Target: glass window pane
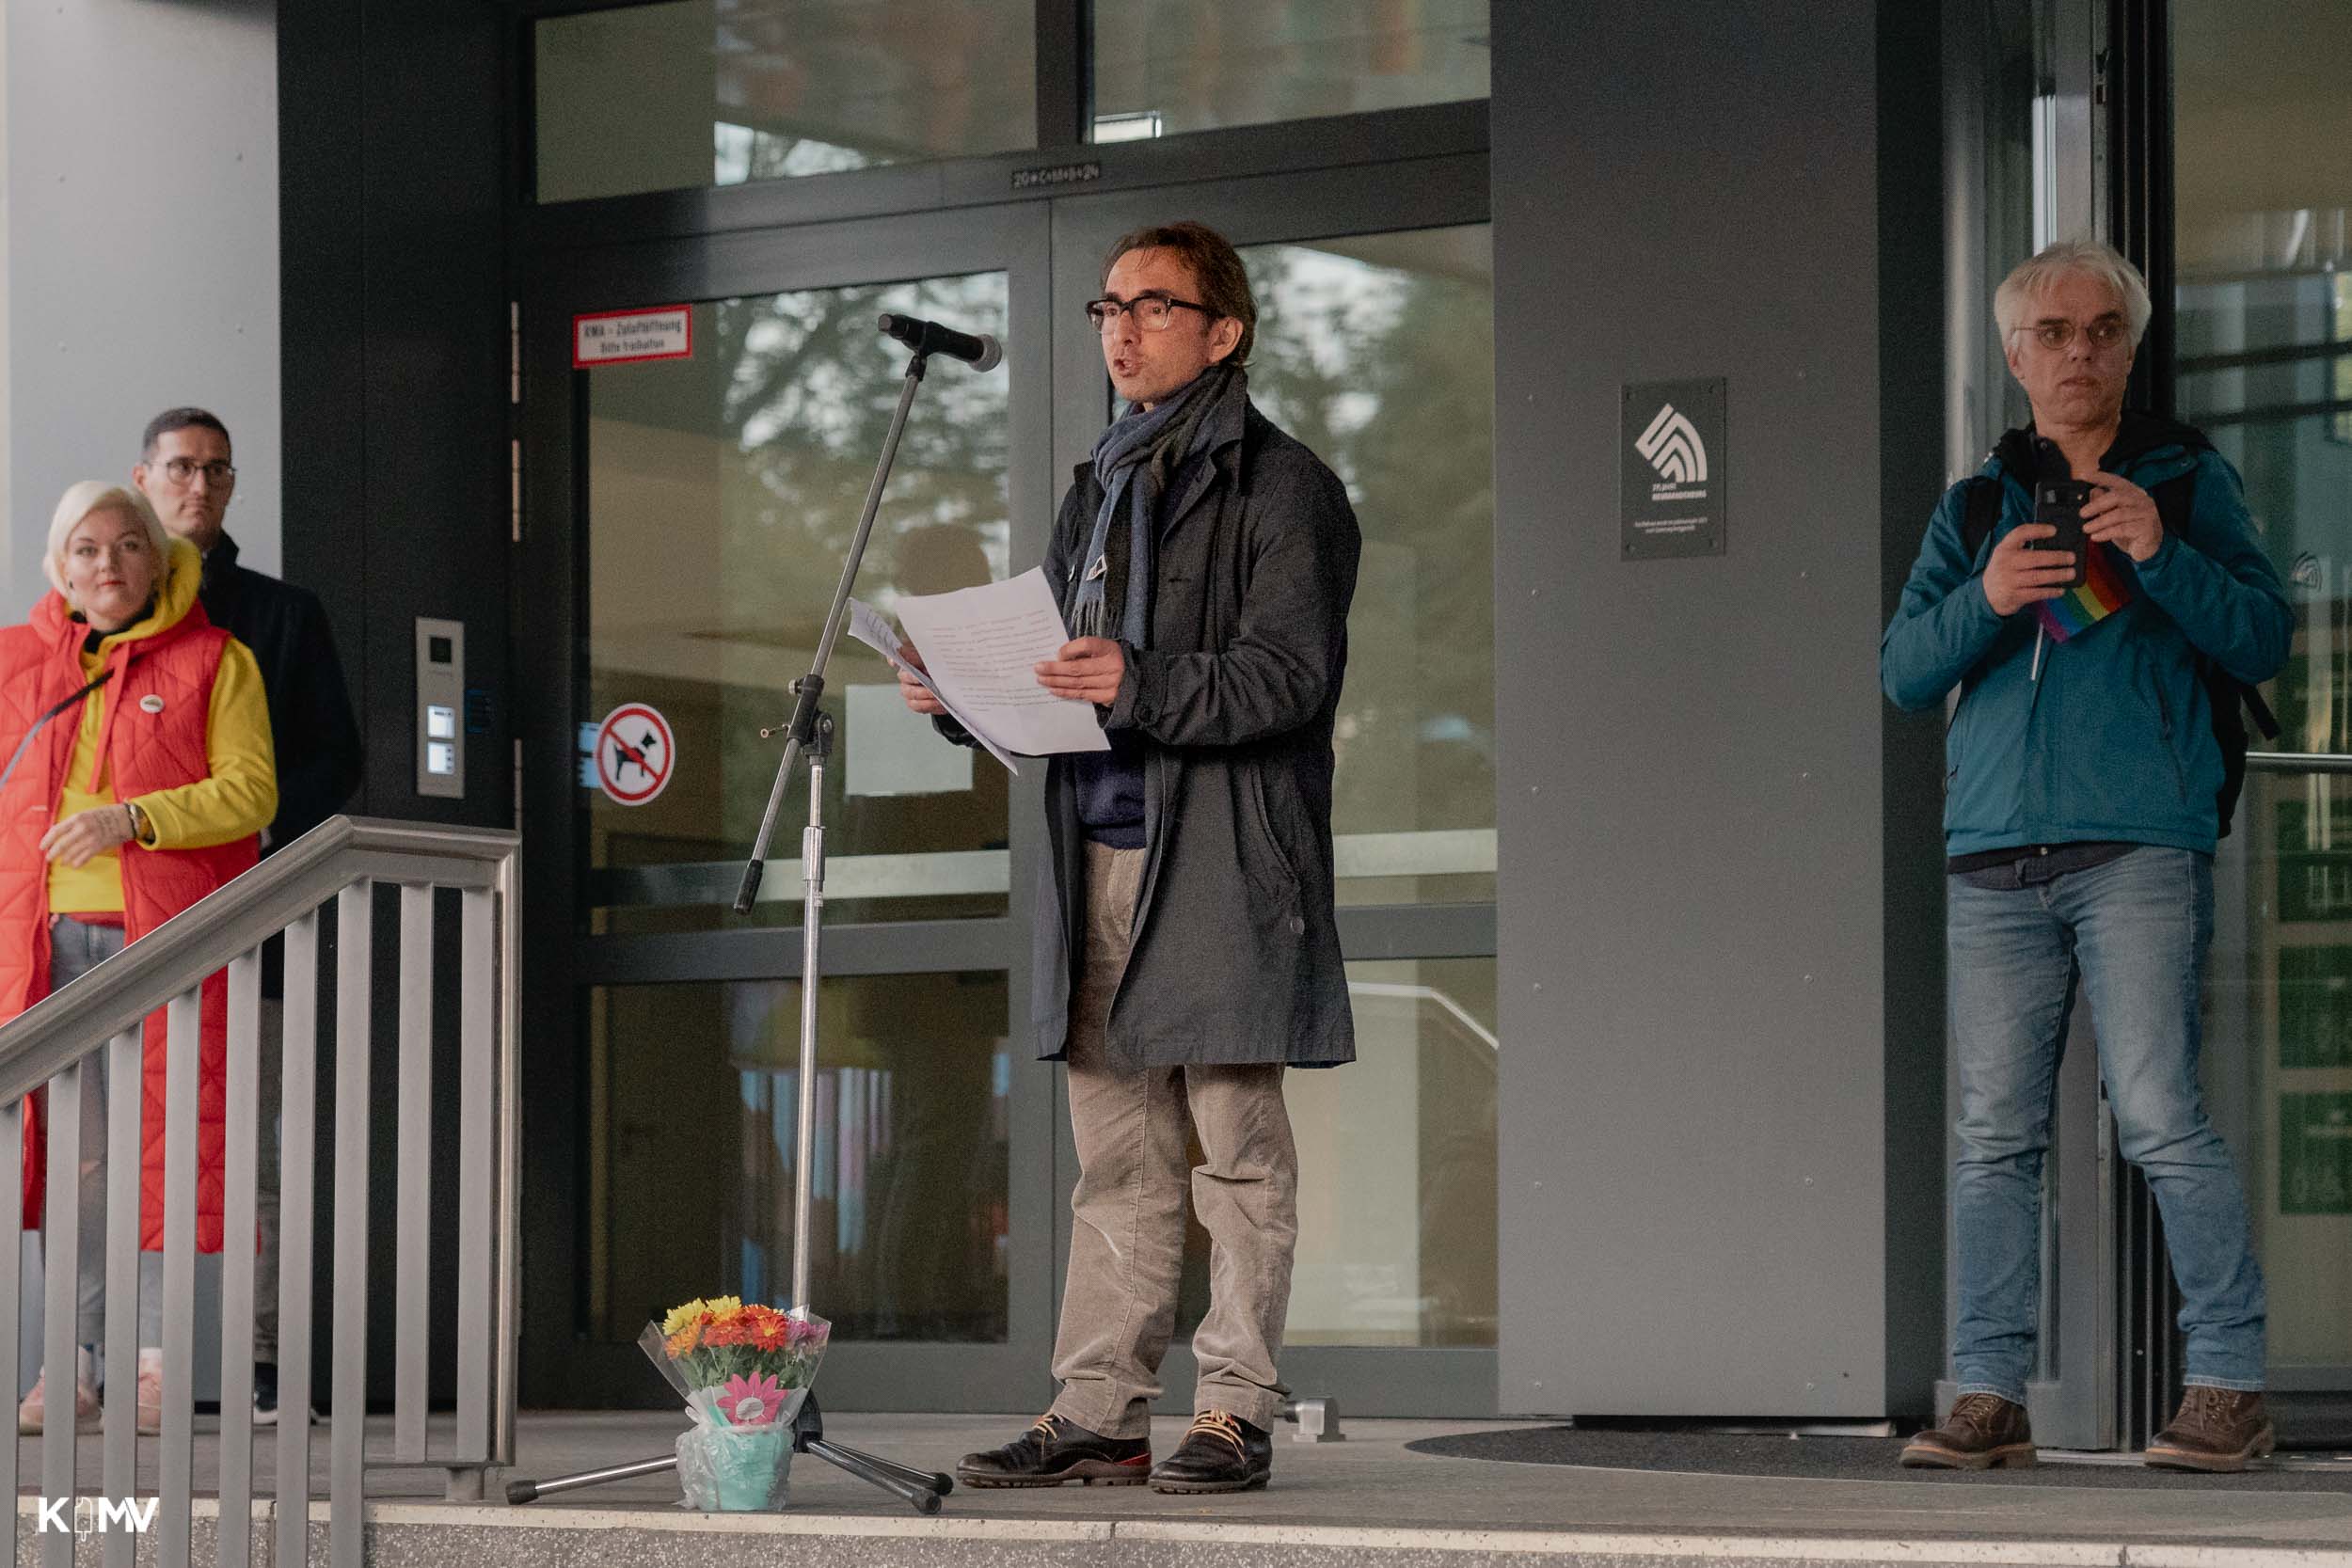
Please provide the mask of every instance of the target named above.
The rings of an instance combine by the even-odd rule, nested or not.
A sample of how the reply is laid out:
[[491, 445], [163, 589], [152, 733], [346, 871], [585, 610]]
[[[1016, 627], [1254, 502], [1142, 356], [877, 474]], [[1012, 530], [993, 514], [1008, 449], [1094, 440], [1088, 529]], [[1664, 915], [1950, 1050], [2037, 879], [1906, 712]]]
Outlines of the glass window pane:
[[1263, 123], [1486, 98], [1489, 92], [1488, 0], [1094, 0], [1094, 140], [1124, 140], [1216, 127]]
[[[820, 986], [811, 1299], [845, 1338], [1002, 1342], [1008, 1334], [1008, 1108], [1010, 1080], [1006, 976], [983, 973], [827, 978]], [[590, 1210], [585, 1221], [591, 1332], [601, 1340], [628, 1341], [667, 1305], [718, 1291], [783, 1306], [790, 1293], [801, 987], [785, 981], [596, 988], [590, 995]]]
[[[721, 923], [767, 802], [782, 744], [758, 734], [789, 717], [789, 684], [808, 670], [898, 392], [905, 355], [874, 329], [880, 312], [908, 312], [1002, 334], [1008, 303], [1004, 274], [727, 299], [693, 307], [692, 358], [586, 370], [588, 681], [577, 716], [587, 749], [601, 720], [627, 703], [651, 705], [674, 732], [675, 767], [660, 794], [644, 805], [622, 805], [597, 787], [593, 753], [582, 750], [583, 866], [596, 931], [707, 929]], [[829, 913], [841, 921], [1003, 914], [1007, 905], [1007, 776], [985, 755], [945, 745], [899, 703], [888, 666], [845, 633], [826, 673], [836, 743], [825, 778]], [[932, 374], [907, 427], [856, 591], [886, 613], [900, 593], [936, 593], [1002, 578], [1009, 551], [1007, 377]], [[799, 872], [770, 869], [757, 915], [764, 923], [798, 923]], [[796, 779], [770, 851], [774, 859], [797, 857], [807, 796]]]
[[543, 20], [534, 24], [536, 198], [545, 202], [744, 182], [1025, 148], [1036, 143], [1035, 25], [1032, 0], [685, 0]]
[[[2284, 734], [2256, 749], [2352, 753], [2352, 171], [2341, 150], [2352, 142], [2352, 8], [2273, 0], [2173, 0], [2176, 403], [2181, 417], [2203, 428], [2245, 478], [2247, 501], [2296, 613], [2289, 662], [2267, 691]], [[2236, 827], [2217, 856], [2217, 915], [2205, 1061], [2217, 1117], [2246, 1168], [2269, 1298], [2269, 1351], [2273, 1367], [2344, 1369], [2352, 1354], [2352, 1058], [2346, 1051], [2352, 961], [2352, 779], [2311, 770], [2250, 774]]]
[[1963, 137], [1961, 165], [1973, 172], [1955, 185], [1951, 218], [1964, 261], [1954, 273], [1964, 336], [1955, 341], [1948, 383], [1956, 415], [1947, 454], [1953, 472], [1973, 471], [2004, 430], [2025, 424], [2031, 416], [2022, 390], [2007, 370], [1992, 301], [1997, 285], [2012, 267], [2055, 237], [2056, 24], [2047, 0], [1989, 0], [1955, 11], [1944, 63], [1952, 102], [1971, 103], [1976, 113], [1953, 130]]
[[1249, 373], [1252, 397], [1266, 415], [1322, 456], [1346, 483], [1364, 541], [1350, 626], [1349, 663], [1337, 722], [1334, 821], [1341, 902], [1352, 905], [1491, 900], [1494, 864], [1492, 260], [1490, 230], [1484, 225], [1245, 249], [1261, 316]]
[[2228, 886], [2228, 867], [2242, 856], [2244, 900], [2220, 909], [2206, 1002], [2208, 1094], [2247, 1178], [2259, 1250], [2269, 1291], [2268, 1340], [2272, 1367], [2343, 1368], [2352, 1359], [2352, 777], [2301, 772], [2250, 775], [2235, 833], [2223, 844], [2217, 885]]
[[[1339, 1069], [1289, 1071], [1283, 1085], [1300, 1161], [1299, 1224], [1285, 1340], [1290, 1345], [1406, 1346], [1492, 1346], [1498, 1341], [1495, 960], [1474, 959], [1350, 963], [1347, 968], [1359, 1059]], [[1196, 1328], [1208, 1305], [1209, 1241], [1196, 1220], [1190, 1221], [1178, 1314], [1181, 1333]]]

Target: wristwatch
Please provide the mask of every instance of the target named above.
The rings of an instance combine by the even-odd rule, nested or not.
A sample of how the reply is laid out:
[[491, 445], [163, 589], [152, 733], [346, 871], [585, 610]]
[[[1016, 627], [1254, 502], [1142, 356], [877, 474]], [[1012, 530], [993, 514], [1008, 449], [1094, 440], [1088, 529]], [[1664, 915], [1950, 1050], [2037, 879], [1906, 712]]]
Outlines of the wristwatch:
[[146, 846], [151, 832], [149, 820], [146, 815], [135, 801], [124, 801], [124, 807], [131, 825], [133, 840]]

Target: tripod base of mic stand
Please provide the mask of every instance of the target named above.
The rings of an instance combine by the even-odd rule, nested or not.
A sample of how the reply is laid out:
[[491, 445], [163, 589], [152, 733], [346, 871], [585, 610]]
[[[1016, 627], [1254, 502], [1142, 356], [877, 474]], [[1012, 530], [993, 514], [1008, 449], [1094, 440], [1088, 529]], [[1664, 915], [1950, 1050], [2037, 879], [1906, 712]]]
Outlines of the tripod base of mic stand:
[[954, 1490], [953, 1479], [944, 1473], [921, 1471], [832, 1443], [824, 1439], [821, 1412], [813, 1391], [794, 1419], [793, 1450], [808, 1453], [882, 1489], [898, 1495], [921, 1514], [939, 1513], [943, 1498]]
[[[793, 1452], [806, 1453], [902, 1498], [919, 1513], [930, 1515], [940, 1513], [943, 1498], [954, 1490], [953, 1479], [944, 1473], [921, 1471], [825, 1440], [820, 1408], [812, 1391], [793, 1423]], [[506, 1489], [508, 1503], [519, 1506], [546, 1497], [621, 1480], [658, 1473], [675, 1468], [675, 1455], [672, 1454], [534, 1481], [514, 1481]]]

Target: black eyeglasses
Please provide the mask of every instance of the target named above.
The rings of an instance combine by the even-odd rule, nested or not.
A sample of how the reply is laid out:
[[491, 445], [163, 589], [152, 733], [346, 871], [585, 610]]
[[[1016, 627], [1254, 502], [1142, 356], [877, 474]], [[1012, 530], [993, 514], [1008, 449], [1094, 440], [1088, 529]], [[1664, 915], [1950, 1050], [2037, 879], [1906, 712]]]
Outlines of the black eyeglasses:
[[1173, 318], [1172, 311], [1179, 308], [1199, 311], [1206, 317], [1215, 318], [1218, 313], [1202, 304], [1156, 293], [1147, 293], [1128, 302], [1107, 296], [1089, 301], [1085, 308], [1088, 319], [1099, 334], [1108, 330], [1123, 311], [1132, 314], [1139, 328], [1154, 331], [1167, 329]]
[[236, 476], [236, 468], [226, 460], [199, 461], [185, 457], [172, 457], [162, 465], [165, 474], [173, 484], [185, 487], [199, 471], [211, 484], [217, 486], [232, 483]]

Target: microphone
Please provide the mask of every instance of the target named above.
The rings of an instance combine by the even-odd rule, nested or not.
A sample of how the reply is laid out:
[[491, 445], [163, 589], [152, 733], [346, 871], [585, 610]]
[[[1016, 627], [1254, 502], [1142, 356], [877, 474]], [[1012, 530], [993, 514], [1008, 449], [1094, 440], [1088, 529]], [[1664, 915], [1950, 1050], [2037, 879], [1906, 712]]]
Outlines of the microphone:
[[974, 371], [982, 372], [994, 369], [1002, 360], [1002, 345], [994, 336], [985, 334], [974, 335], [960, 332], [934, 322], [904, 315], [883, 314], [879, 320], [877, 328], [920, 355], [941, 354], [969, 363]]

